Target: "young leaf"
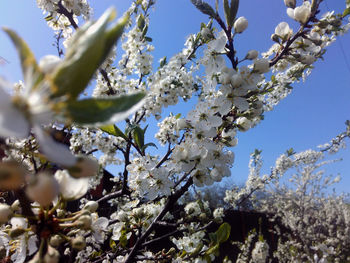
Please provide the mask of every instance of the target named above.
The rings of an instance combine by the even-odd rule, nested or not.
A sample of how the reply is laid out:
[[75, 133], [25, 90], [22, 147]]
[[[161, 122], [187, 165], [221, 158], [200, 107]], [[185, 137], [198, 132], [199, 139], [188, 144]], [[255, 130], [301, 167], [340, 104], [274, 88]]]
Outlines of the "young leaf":
[[107, 30], [107, 27], [110, 21], [114, 19], [115, 15], [115, 10], [109, 8], [95, 23], [88, 23], [79, 29], [73, 38], [70, 46], [67, 51], [67, 54], [65, 58], [52, 75], [53, 85], [54, 83], [53, 97], [67, 95], [68, 99], [75, 99], [85, 89], [93, 75], [109, 53], [114, 44], [121, 35], [124, 27], [128, 20], [128, 16], [124, 17], [119, 21], [111, 29]]
[[201, 0], [191, 0], [192, 4], [194, 4], [196, 8], [204, 14], [209, 15], [211, 17], [215, 17], [216, 15], [216, 14], [213, 8], [207, 3]]
[[144, 93], [136, 93], [138, 94], [120, 96], [115, 98], [87, 99], [76, 101], [69, 101], [66, 108], [68, 115], [75, 123], [84, 125], [93, 124], [99, 125], [107, 123], [114, 123], [124, 119], [139, 108], [142, 104], [142, 98], [145, 96]]
[[143, 148], [144, 144], [144, 133], [145, 133], [143, 129], [141, 129], [138, 125], [137, 128], [136, 126], [134, 130], [133, 128], [132, 135], [134, 140], [137, 146], [141, 149]]
[[233, 25], [236, 18], [237, 12], [238, 12], [239, 4], [239, 0], [231, 0], [230, 12], [231, 18], [231, 26]]
[[226, 241], [227, 241], [228, 237], [229, 238], [231, 230], [231, 226], [227, 223], [226, 222], [222, 224], [221, 225], [217, 231], [215, 232], [216, 234], [218, 243], [222, 243]]
[[152, 143], [148, 143], [146, 144], [141, 148], [141, 152], [143, 152], [144, 153], [147, 148], [151, 146], [156, 148], [157, 149], [159, 148], [155, 145], [157, 144]]
[[128, 139], [124, 133], [115, 125], [113, 124], [109, 124], [111, 125], [105, 125], [100, 127], [101, 130], [111, 135], [118, 137], [120, 137], [126, 140]]
[[31, 83], [33, 86], [30, 88], [36, 88], [38, 83], [43, 79], [43, 74], [40, 70], [38, 66], [35, 58], [34, 55], [25, 41], [14, 31], [8, 28], [3, 28], [3, 29], [10, 38], [17, 50], [20, 59], [24, 81], [28, 86]]

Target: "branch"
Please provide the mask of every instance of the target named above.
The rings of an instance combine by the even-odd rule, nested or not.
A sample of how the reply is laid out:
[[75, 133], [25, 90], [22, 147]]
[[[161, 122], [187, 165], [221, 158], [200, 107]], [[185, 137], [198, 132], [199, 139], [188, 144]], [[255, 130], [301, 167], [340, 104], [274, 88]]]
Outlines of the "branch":
[[154, 220], [148, 228], [137, 241], [131, 251], [124, 263], [131, 263], [136, 255], [137, 252], [139, 248], [145, 240], [151, 233], [156, 225], [156, 222], [161, 220], [177, 201], [188, 189], [193, 183], [193, 180], [191, 176], [184, 186], [169, 197], [168, 200], [163, 209]]

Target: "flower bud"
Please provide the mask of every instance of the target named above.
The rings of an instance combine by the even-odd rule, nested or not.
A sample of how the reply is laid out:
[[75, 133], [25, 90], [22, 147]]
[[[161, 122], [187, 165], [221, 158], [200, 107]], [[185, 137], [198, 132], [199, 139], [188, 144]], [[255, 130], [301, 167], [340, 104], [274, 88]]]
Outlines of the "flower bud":
[[265, 73], [269, 71], [269, 61], [267, 59], [263, 58], [255, 60], [254, 65], [253, 71], [254, 70], [256, 72], [261, 73]]
[[296, 4], [296, 0], [284, 0], [284, 2], [286, 6], [291, 8], [295, 8]]
[[96, 212], [96, 209], [97, 211], [99, 205], [98, 204], [96, 201], [91, 201], [87, 202], [83, 209], [86, 210], [87, 210], [92, 213]]
[[12, 217], [13, 213], [13, 212], [10, 206], [6, 204], [0, 204], [0, 224], [4, 224], [5, 223]]
[[311, 7], [309, 2], [304, 2], [303, 5], [299, 6], [294, 9], [294, 19], [299, 22], [303, 24], [305, 24], [309, 18], [311, 14]]
[[82, 229], [90, 229], [92, 223], [92, 219], [90, 215], [82, 215], [84, 216], [80, 216], [76, 222], [80, 223], [79, 224]]
[[86, 243], [84, 237], [80, 236], [79, 236], [75, 237], [75, 238], [71, 240], [71, 244], [72, 248], [79, 251], [83, 250], [86, 246]]
[[244, 17], [239, 17], [235, 22], [233, 27], [234, 27], [235, 32], [238, 33], [242, 33], [248, 26], [248, 20]]
[[14, 161], [10, 161], [6, 162], [1, 162], [0, 165], [0, 189], [5, 191], [8, 190], [15, 190], [21, 187], [24, 182], [24, 178], [25, 172], [24, 168], [21, 165]]
[[253, 60], [257, 58], [259, 53], [258, 52], [257, 50], [249, 50], [251, 51], [247, 51], [249, 52], [247, 53], [245, 58], [249, 60]]
[[52, 236], [50, 239], [50, 243], [49, 241], [51, 247], [57, 248], [64, 240], [61, 236], [57, 235]]
[[54, 198], [58, 195], [59, 191], [59, 186], [57, 182], [53, 176], [45, 173], [42, 173], [32, 177], [26, 190], [27, 196], [32, 200], [37, 202], [42, 206], [46, 206], [50, 205]]
[[282, 38], [284, 40], [285, 40], [290, 36], [291, 36], [293, 32], [291, 28], [290, 28], [288, 23], [284, 22], [280, 22], [275, 29], [275, 34]]

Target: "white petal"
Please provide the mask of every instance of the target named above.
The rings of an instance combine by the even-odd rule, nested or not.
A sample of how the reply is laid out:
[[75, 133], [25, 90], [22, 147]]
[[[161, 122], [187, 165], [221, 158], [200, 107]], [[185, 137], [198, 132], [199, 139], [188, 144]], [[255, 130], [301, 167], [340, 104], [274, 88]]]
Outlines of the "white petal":
[[55, 141], [48, 135], [38, 126], [35, 126], [34, 129], [35, 134], [40, 146], [40, 149], [42, 152], [47, 158], [49, 160], [53, 162], [64, 166], [69, 167], [73, 166], [76, 162], [76, 159], [67, 146], [63, 144], [59, 143]]
[[294, 19], [294, 9], [290, 8], [287, 8], [287, 14], [290, 18]]
[[75, 200], [85, 195], [89, 187], [89, 178], [77, 178], [79, 179], [74, 178], [69, 175], [68, 171], [64, 170], [59, 170], [55, 173], [55, 177], [58, 182], [60, 186], [60, 191], [64, 199], [69, 200]]
[[22, 113], [18, 110], [11, 104], [8, 104], [8, 107], [4, 108], [5, 107], [0, 107], [0, 136], [7, 137], [25, 138], [29, 135], [30, 128], [29, 123]]

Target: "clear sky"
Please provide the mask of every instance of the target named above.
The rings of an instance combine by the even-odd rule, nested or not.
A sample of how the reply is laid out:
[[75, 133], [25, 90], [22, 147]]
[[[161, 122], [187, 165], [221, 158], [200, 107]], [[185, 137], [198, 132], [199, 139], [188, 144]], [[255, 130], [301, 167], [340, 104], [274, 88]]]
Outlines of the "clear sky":
[[[344, 121], [350, 117], [350, 33], [328, 48], [324, 61], [317, 62], [311, 75], [305, 83], [295, 84], [293, 93], [271, 112], [265, 113], [265, 120], [257, 127], [239, 135], [239, 145], [233, 149], [236, 155], [235, 165], [233, 169], [231, 182], [240, 183], [246, 178], [248, 171], [247, 167], [250, 153], [256, 148], [263, 150], [266, 172], [273, 163], [275, 159], [288, 148], [292, 147], [297, 151], [305, 150], [327, 142], [333, 137], [345, 129]], [[151, 12], [151, 22], [148, 35], [153, 38], [155, 62], [164, 56], [170, 57], [181, 50], [186, 37], [191, 33], [197, 33], [201, 23], [209, 20], [193, 7], [189, 0], [158, 0], [154, 11]], [[242, 34], [236, 37], [236, 46], [239, 56], [243, 58], [248, 50], [253, 49], [263, 52], [267, 50], [272, 44], [270, 36], [279, 22], [286, 21], [296, 29], [298, 24], [292, 21], [286, 14], [286, 9], [282, 0], [241, 0], [238, 15], [247, 17], [249, 24], [248, 29]], [[54, 41], [53, 32], [47, 26], [41, 11], [36, 6], [36, 1], [12, 0], [1, 0], [0, 5], [0, 25], [9, 27], [17, 31], [28, 43], [38, 59], [47, 54], [57, 54], [56, 49], [52, 45]], [[0, 36], [0, 55], [10, 62], [4, 65], [0, 65], [0, 75], [13, 82], [22, 79], [17, 55], [8, 38], [1, 31]], [[344, 179], [338, 189], [342, 191], [350, 192], [350, 149], [341, 152], [337, 157], [343, 157], [344, 161], [331, 167], [328, 171], [335, 173], [340, 172]], [[107, 7], [114, 5], [120, 15], [126, 10], [132, 1], [128, 0], [90, 0], [89, 2], [94, 9], [95, 17], [99, 16]], [[340, 12], [345, 6], [345, 0], [325, 0], [321, 7], [323, 13], [330, 9]], [[206, 0], [214, 6], [215, 0]], [[170, 109], [176, 114], [176, 108]]]

